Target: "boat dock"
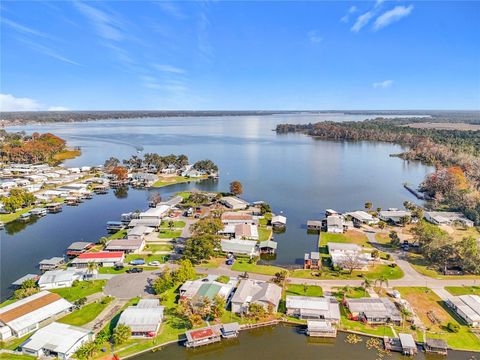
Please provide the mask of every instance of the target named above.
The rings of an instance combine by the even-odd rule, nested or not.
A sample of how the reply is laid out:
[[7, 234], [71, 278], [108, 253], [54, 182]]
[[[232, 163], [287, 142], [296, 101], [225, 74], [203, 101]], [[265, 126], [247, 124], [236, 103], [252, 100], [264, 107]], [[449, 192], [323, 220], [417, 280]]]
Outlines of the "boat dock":
[[403, 185], [405, 189], [406, 189], [416, 197], [421, 200], [431, 200], [430, 196], [426, 195], [415, 189], [410, 185], [408, 183], [404, 183]]

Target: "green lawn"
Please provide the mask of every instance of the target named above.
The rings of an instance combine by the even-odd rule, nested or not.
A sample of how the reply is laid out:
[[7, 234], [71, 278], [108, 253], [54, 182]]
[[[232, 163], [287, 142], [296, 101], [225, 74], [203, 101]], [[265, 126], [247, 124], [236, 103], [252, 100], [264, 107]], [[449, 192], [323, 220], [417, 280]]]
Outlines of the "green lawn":
[[193, 178], [180, 176], [170, 177], [160, 177], [152, 186], [157, 188], [171, 185], [176, 184], [194, 181], [204, 180], [205, 179], [209, 177], [205, 175], [206, 176], [197, 177]]
[[329, 279], [327, 280], [336, 279], [343, 280], [354, 279], [360, 279], [363, 275], [372, 280], [378, 279], [384, 276], [385, 277], [390, 280], [403, 278], [404, 274], [399, 266], [393, 268], [387, 265], [381, 264], [376, 264], [367, 271], [360, 271], [354, 270], [351, 275], [347, 270], [338, 271], [334, 271], [327, 268], [323, 269], [320, 276], [316, 276], [316, 271], [308, 270], [298, 270], [292, 271], [290, 276], [297, 278], [320, 279]]
[[445, 287], [445, 289], [453, 295], [457, 296], [462, 295], [480, 295], [480, 286], [460, 286], [456, 287]]
[[35, 357], [26, 355], [20, 355], [5, 353], [0, 353], [0, 359], [5, 360], [32, 360], [36, 359]]
[[410, 253], [408, 256], [408, 260], [414, 269], [421, 274], [430, 277], [441, 280], [448, 279], [480, 279], [480, 275], [444, 275], [432, 268], [427, 264], [422, 255], [418, 254], [414, 254]]
[[14, 351], [15, 350], [33, 334], [31, 333], [30, 333], [18, 339], [14, 339], [4, 343], [2, 344], [0, 341], [0, 348]]
[[323, 291], [321, 287], [320, 286], [310, 285], [306, 285], [306, 286], [299, 284], [287, 284], [285, 292], [285, 295], [306, 296], [314, 296], [319, 297], [323, 296]]
[[258, 229], [259, 241], [263, 241], [268, 240], [271, 238], [272, 233], [272, 229], [263, 226], [259, 226]]
[[[126, 272], [128, 269], [134, 267], [132, 266], [126, 266], [120, 270], [116, 270], [112, 267], [102, 267], [98, 269], [98, 272], [101, 274], [119, 274], [126, 273]], [[141, 268], [145, 271], [158, 270], [158, 267], [146, 266], [141, 266]]]
[[392, 337], [394, 336], [393, 332], [389, 326], [378, 325], [370, 325], [357, 321], [349, 320], [347, 316], [348, 312], [343, 305], [340, 305], [341, 315], [341, 320], [338, 328], [345, 330], [361, 332], [366, 334], [378, 336], [387, 336]]
[[158, 238], [165, 239], [176, 238], [181, 236], [182, 231], [178, 230], [175, 230], [161, 229], [159, 233]]
[[[173, 221], [173, 228], [184, 228], [186, 224], [184, 221]], [[169, 222], [168, 220], [166, 221], [162, 221], [160, 228], [163, 229], [169, 229]]]
[[7, 214], [0, 214], [0, 221], [4, 223], [6, 223], [11, 222], [17, 219], [23, 214], [29, 211], [34, 207], [32, 206], [24, 208], [23, 208], [13, 213]]
[[216, 257], [203, 262], [198, 265], [199, 267], [210, 268], [218, 268], [220, 265], [225, 263], [226, 262], [226, 258], [224, 257]]
[[127, 230], [121, 230], [107, 237], [108, 240], [119, 239], [125, 238], [127, 234]]
[[[395, 289], [401, 293], [402, 297], [408, 301], [419, 318], [427, 328], [427, 337], [432, 338], [439, 338], [447, 341], [448, 345], [455, 349], [473, 350], [480, 351], [480, 342], [476, 336], [471, 332], [469, 327], [464, 324], [462, 320], [457, 317], [443, 302], [434, 292], [429, 289], [422, 287], [400, 287]], [[449, 332], [445, 326], [450, 322], [460, 325], [460, 329], [458, 333]], [[436, 318], [441, 322], [438, 324], [433, 324], [427, 314], [430, 312], [434, 313]]]
[[102, 291], [103, 287], [106, 283], [106, 280], [97, 280], [93, 281], [84, 281], [78, 282], [77, 286], [73, 286], [68, 288], [54, 289], [50, 290], [51, 292], [56, 293], [68, 301], [73, 302], [81, 298], [86, 297], [92, 294], [97, 293]]
[[338, 300], [342, 300], [344, 297], [349, 298], [357, 298], [370, 297], [370, 295], [361, 287], [352, 287], [349, 286], [345, 287], [336, 287], [332, 288], [332, 295], [336, 297]]
[[112, 299], [106, 296], [107, 301], [98, 301], [88, 304], [58, 320], [58, 322], [77, 326], [81, 326], [86, 324], [92, 321], [107, 307], [109, 303]]
[[248, 260], [238, 259], [232, 266], [232, 270], [236, 271], [245, 272], [255, 273], [267, 275], [272, 275], [272, 277], [276, 273], [285, 269], [280, 267], [265, 265], [249, 264]]
[[367, 247], [373, 247], [368, 241], [368, 239], [364, 233], [357, 231], [351, 230], [342, 234], [338, 234], [322, 232], [320, 234], [320, 247], [326, 246], [328, 242], [343, 243], [351, 243], [356, 244], [360, 246]]
[[169, 244], [147, 244], [144, 249], [145, 251], [149, 251], [154, 253], [158, 251], [172, 251], [173, 249], [173, 245]]
[[9, 299], [7, 300], [6, 300], [0, 304], [0, 308], [1, 308], [10, 304], [18, 300], [14, 299]]

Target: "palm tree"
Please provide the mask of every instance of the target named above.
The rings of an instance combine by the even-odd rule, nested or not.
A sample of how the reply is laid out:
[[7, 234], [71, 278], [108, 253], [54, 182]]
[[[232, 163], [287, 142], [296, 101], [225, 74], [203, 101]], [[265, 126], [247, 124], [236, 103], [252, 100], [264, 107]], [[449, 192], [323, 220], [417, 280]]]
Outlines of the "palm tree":
[[96, 270], [97, 270], [98, 266], [95, 262], [92, 261], [87, 264], [87, 274], [93, 275]]
[[361, 286], [362, 286], [365, 292], [365, 296], [368, 289], [372, 287], [372, 283], [370, 279], [369, 279], [364, 275], [362, 276], [363, 280]]
[[385, 284], [387, 288], [389, 284], [388, 278], [384, 275], [379, 278], [375, 280], [375, 286], [379, 285], [380, 290], [382, 289], [384, 284]]
[[345, 286], [341, 289], [343, 293], [343, 300], [345, 300], [346, 296], [347, 295], [351, 293], [352, 291], [352, 287], [351, 287], [347, 285]]

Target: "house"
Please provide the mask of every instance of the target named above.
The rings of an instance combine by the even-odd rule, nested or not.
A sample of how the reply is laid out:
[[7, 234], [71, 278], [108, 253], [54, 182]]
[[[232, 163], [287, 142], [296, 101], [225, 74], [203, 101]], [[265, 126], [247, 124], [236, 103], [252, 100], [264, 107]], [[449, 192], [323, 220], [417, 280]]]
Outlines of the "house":
[[332, 215], [338, 215], [338, 212], [332, 209], [326, 209], [325, 212], [325, 216], [328, 217]]
[[94, 244], [90, 242], [73, 242], [66, 250], [66, 255], [70, 257], [74, 257], [80, 255], [80, 254], [85, 252], [95, 245]]
[[126, 254], [134, 253], [138, 253], [142, 251], [145, 245], [145, 240], [142, 238], [140, 239], [131, 240], [127, 239], [118, 239], [110, 240], [106, 245], [104, 251], [113, 252], [123, 252]]
[[227, 196], [229, 197], [223, 197], [220, 199], [220, 203], [224, 205], [226, 207], [230, 209], [237, 210], [241, 210], [246, 209], [249, 205], [249, 203], [237, 197]]
[[364, 224], [371, 225], [379, 223], [379, 219], [375, 218], [370, 214], [364, 211], [355, 211], [345, 214], [351, 217], [352, 217], [354, 225], [359, 225]]
[[424, 348], [427, 353], [434, 353], [443, 355], [447, 355], [448, 353], [448, 346], [447, 342], [441, 339], [436, 339], [426, 338], [426, 340], [424, 344]]
[[319, 252], [312, 252], [310, 253], [305, 253], [304, 258], [304, 269], [313, 269], [317, 270], [321, 268], [321, 257]]
[[306, 335], [313, 337], [336, 337], [337, 332], [336, 328], [332, 325], [330, 321], [326, 320], [307, 320], [307, 328]]
[[118, 321], [118, 324], [129, 326], [132, 332], [132, 337], [152, 337], [156, 336], [160, 327], [163, 318], [164, 308], [160, 304], [158, 299], [141, 299], [137, 305], [128, 307], [122, 312]]
[[308, 220], [307, 223], [307, 230], [318, 231], [320, 231], [322, 228], [322, 221], [316, 220]]
[[399, 338], [402, 349], [402, 352], [404, 355], [411, 356], [415, 355], [417, 352], [417, 347], [414, 339], [412, 335], [411, 334], [403, 333], [399, 333]]
[[59, 266], [63, 264], [64, 264], [65, 261], [63, 257], [51, 257], [53, 258], [41, 260], [39, 263], [39, 269], [42, 271], [46, 271], [55, 269]]
[[190, 348], [194, 348], [205, 345], [221, 341], [222, 332], [221, 331], [221, 325], [214, 325], [198, 329], [186, 331], [185, 335], [186, 339], [185, 346]]
[[221, 220], [223, 224], [228, 225], [246, 224], [247, 225], [258, 225], [258, 219], [250, 214], [239, 212], [226, 212], [221, 215]]
[[337, 323], [340, 319], [340, 310], [338, 301], [332, 297], [320, 297], [298, 296], [294, 296], [286, 295], [286, 301], [287, 315], [299, 318], [300, 319], [316, 319], [327, 320], [332, 323]]
[[39, 330], [20, 346], [23, 354], [38, 357], [36, 358], [53, 357], [57, 357], [64, 360], [72, 358], [74, 354], [83, 344], [94, 340], [94, 333], [88, 329], [61, 323], [54, 322]]
[[243, 240], [233, 239], [229, 240], [221, 239], [221, 249], [223, 252], [241, 255], [247, 255], [254, 258], [258, 253], [257, 246], [257, 242], [253, 240]]
[[271, 225], [275, 228], [284, 228], [286, 225], [287, 219], [285, 216], [279, 215], [275, 215], [277, 216], [273, 216], [271, 220]]
[[355, 244], [347, 243], [340, 243], [329, 242], [327, 245], [328, 251], [331, 257], [332, 265], [337, 266], [341, 268], [345, 268], [345, 263], [350, 259], [354, 259], [356, 264], [355, 269], [367, 269], [370, 262], [372, 258], [370, 253], [363, 253], [362, 249], [359, 245]]
[[38, 285], [41, 290], [46, 290], [67, 287], [71, 287], [75, 280], [83, 280], [86, 272], [73, 269], [68, 270], [55, 270], [47, 271], [40, 277], [38, 281]]
[[259, 243], [259, 246], [258, 244], [261, 253], [266, 254], [271, 254], [275, 253], [277, 249], [278, 243], [272, 240], [267, 240]]
[[12, 336], [18, 338], [22, 337], [38, 329], [48, 321], [54, 318], [67, 313], [73, 308], [73, 304], [64, 299], [57, 294], [46, 291], [42, 291], [17, 301], [4, 307], [0, 308], [0, 340], [4, 340]]
[[392, 301], [387, 298], [383, 297], [381, 298], [360, 298], [346, 299], [344, 303], [350, 312], [350, 317], [352, 320], [356, 320], [372, 324], [383, 324], [391, 322], [395, 324], [401, 324], [402, 316], [400, 312]]
[[469, 326], [474, 327], [480, 327], [480, 296], [476, 295], [462, 295], [451, 297], [446, 300], [446, 304], [456, 312]]
[[13, 287], [17, 288], [21, 287], [24, 282], [30, 280], [34, 280], [35, 282], [39, 279], [40, 275], [36, 274], [29, 274], [25, 275], [13, 282], [12, 285]]
[[237, 239], [243, 239], [258, 240], [259, 236], [258, 232], [258, 228], [256, 225], [248, 224], [236, 224], [234, 232], [236, 240]]
[[407, 217], [405, 216], [411, 217], [412, 215], [411, 211], [397, 210], [388, 210], [386, 211], [380, 211], [379, 213], [379, 217], [382, 221], [396, 224], [401, 223], [402, 219], [402, 218]]
[[207, 297], [210, 301], [214, 300], [215, 296], [220, 296], [226, 300], [228, 300], [232, 294], [236, 285], [237, 285], [238, 281], [236, 278], [232, 278], [226, 283], [222, 283], [215, 280], [219, 277], [214, 275], [210, 275], [205, 278], [196, 280], [188, 280], [180, 287], [179, 291], [180, 295], [180, 299], [185, 299], [202, 298]]
[[144, 225], [139, 225], [132, 228], [127, 231], [127, 239], [130, 240], [143, 240], [145, 236], [153, 231], [153, 229]]
[[474, 222], [466, 218], [462, 213], [456, 212], [437, 212], [431, 211], [433, 212], [425, 212], [425, 219], [430, 222], [437, 225], [451, 225], [457, 223], [459, 223], [467, 227], [474, 227]]
[[257, 304], [262, 306], [267, 312], [270, 308], [274, 312], [276, 312], [282, 295], [282, 288], [275, 284], [266, 282], [249, 279], [241, 280], [231, 300], [232, 313], [248, 313], [248, 311], [250, 304]]
[[124, 252], [117, 252], [102, 251], [98, 252], [90, 252], [81, 254], [70, 263], [74, 266], [78, 268], [87, 267], [89, 263], [94, 263], [100, 266], [107, 267], [111, 267], [115, 265], [115, 263], [122, 263], [124, 260]]
[[170, 206], [166, 205], [159, 205], [159, 206], [152, 208], [151, 208], [146, 211], [139, 214], [139, 218], [142, 219], [161, 219], [166, 216], [171, 208]]
[[133, 219], [129, 222], [127, 227], [129, 228], [133, 228], [137, 226], [144, 226], [155, 229], [159, 227], [161, 223], [161, 219], [155, 218], [148, 218], [146, 219]]

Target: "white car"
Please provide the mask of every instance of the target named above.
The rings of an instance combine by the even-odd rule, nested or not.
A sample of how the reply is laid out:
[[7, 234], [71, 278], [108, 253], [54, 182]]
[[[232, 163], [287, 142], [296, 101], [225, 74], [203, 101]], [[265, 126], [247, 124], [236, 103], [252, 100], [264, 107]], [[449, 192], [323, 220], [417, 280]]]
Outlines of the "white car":
[[147, 264], [150, 266], [160, 266], [160, 262], [158, 261], [152, 261]]

